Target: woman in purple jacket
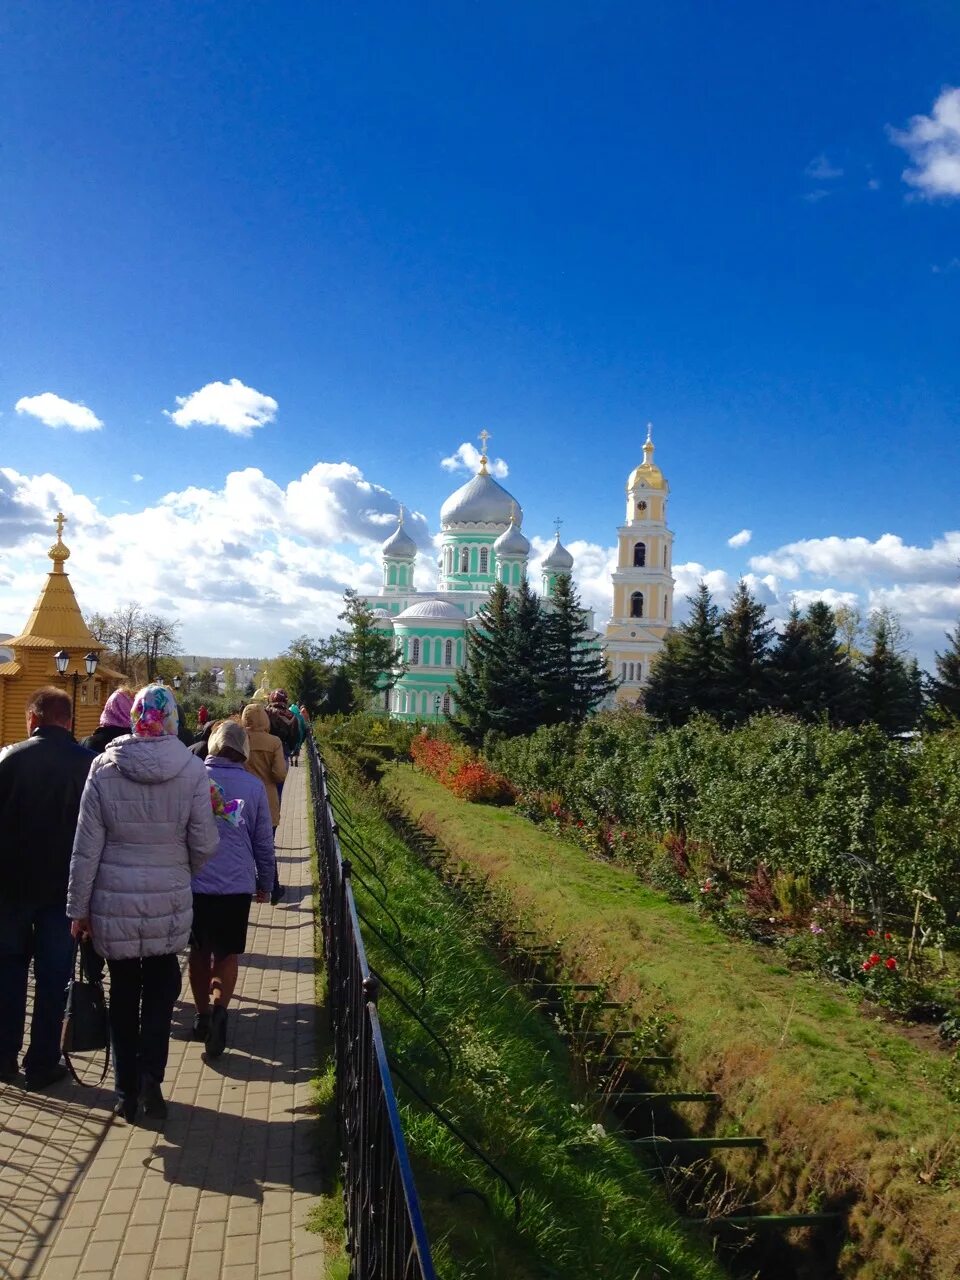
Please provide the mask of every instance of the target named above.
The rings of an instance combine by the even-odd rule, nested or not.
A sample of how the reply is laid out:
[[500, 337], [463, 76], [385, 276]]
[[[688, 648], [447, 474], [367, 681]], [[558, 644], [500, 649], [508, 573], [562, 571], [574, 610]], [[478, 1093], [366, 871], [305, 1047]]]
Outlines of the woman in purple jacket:
[[218, 724], [210, 735], [206, 767], [213, 792], [219, 839], [219, 850], [193, 880], [193, 925], [190, 939], [189, 978], [197, 1010], [193, 1031], [194, 1039], [205, 1041], [208, 1058], [220, 1057], [226, 1045], [227, 1007], [237, 982], [239, 957], [245, 950], [248, 919], [253, 895], [259, 903], [268, 902], [275, 872], [275, 854], [269, 802], [262, 781], [244, 768], [250, 749], [245, 729], [238, 723], [229, 719]]

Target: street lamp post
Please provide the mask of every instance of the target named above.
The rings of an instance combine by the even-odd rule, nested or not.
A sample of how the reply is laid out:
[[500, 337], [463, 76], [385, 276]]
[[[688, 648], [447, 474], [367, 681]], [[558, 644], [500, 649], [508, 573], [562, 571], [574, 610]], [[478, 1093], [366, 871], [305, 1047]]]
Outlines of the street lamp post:
[[[70, 659], [70, 654], [66, 650], [62, 649], [54, 654], [54, 659], [58, 674], [65, 679]], [[94, 651], [90, 651], [85, 655], [84, 660], [86, 671], [86, 678], [91, 678], [95, 674], [99, 661], [99, 654]], [[76, 726], [76, 709], [78, 684], [83, 677], [79, 670], [72, 673], [73, 688], [72, 693], [72, 716], [75, 730]]]
[[434, 696], [434, 701], [435, 721], [439, 721], [439, 717], [442, 700], [440, 693]]
[[174, 689], [178, 691], [181, 687], [182, 679], [181, 675], [178, 673], [173, 676], [173, 683]]

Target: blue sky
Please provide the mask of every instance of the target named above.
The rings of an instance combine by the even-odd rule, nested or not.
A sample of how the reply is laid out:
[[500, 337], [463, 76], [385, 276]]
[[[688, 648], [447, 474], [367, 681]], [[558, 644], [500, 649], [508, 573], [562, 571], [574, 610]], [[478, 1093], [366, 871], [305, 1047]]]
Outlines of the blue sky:
[[[93, 607], [134, 593], [182, 618], [189, 649], [273, 652], [300, 630], [328, 631], [345, 581], [376, 582], [376, 541], [398, 501], [423, 514], [423, 545], [459, 475], [439, 465], [486, 426], [525, 512], [525, 531], [546, 538], [557, 513], [602, 622], [608, 552], [648, 419], [670, 482], [681, 590], [703, 571], [721, 596], [746, 572], [781, 613], [792, 591], [898, 606], [923, 657], [960, 612], [957, 421], [960, 393], [960, 80], [960, 11], [955, 4], [563, 3], [406, 4], [176, 3], [9, 3], [0, 17], [1, 237], [0, 468], [0, 629], [17, 630], [44, 566], [42, 520], [63, 503], [79, 593]], [[58, 416], [91, 424], [45, 395], [88, 407], [99, 429], [48, 426]], [[176, 426], [177, 408], [233, 424]], [[244, 409], [264, 424], [236, 433]]]

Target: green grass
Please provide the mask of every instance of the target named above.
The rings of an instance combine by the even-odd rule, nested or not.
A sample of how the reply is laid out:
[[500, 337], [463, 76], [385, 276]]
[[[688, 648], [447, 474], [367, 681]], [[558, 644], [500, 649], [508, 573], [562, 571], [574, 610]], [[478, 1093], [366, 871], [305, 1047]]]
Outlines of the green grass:
[[[754, 1158], [756, 1184], [766, 1212], [852, 1202], [849, 1240], [841, 1262], [843, 1273], [873, 1280], [913, 1274], [934, 1278], [955, 1276], [960, 1247], [960, 1155], [956, 1136], [960, 1078], [957, 1060], [920, 1048], [887, 1023], [864, 1016], [856, 999], [807, 975], [786, 973], [757, 947], [727, 937], [684, 905], [670, 902], [620, 867], [592, 860], [579, 848], [539, 829], [511, 810], [463, 804], [434, 782], [406, 767], [392, 766], [383, 782], [390, 797], [446, 850], [449, 868], [464, 865], [497, 889], [517, 927], [534, 928], [541, 940], [561, 939], [567, 970], [575, 980], [610, 978], [612, 996], [630, 1002], [638, 1018], [659, 1021], [669, 1028], [665, 1042], [678, 1061], [671, 1085], [719, 1090], [725, 1102], [717, 1128], [732, 1122], [769, 1138], [768, 1154]], [[907, 1256], [914, 1270], [901, 1269]]]
[[[405, 950], [428, 979], [427, 998], [421, 1002], [418, 987], [368, 929], [364, 933], [371, 964], [402, 990], [448, 1045], [455, 1069], [448, 1074], [441, 1052], [385, 989], [378, 1002], [388, 1044], [406, 1074], [508, 1173], [521, 1192], [522, 1216], [516, 1224], [510, 1192], [462, 1144], [396, 1082], [404, 1125], [440, 1277], [459, 1280], [495, 1276], [499, 1280], [592, 1280], [600, 1275], [607, 1280], [718, 1280], [724, 1273], [703, 1241], [681, 1225], [657, 1182], [643, 1170], [627, 1143], [602, 1131], [600, 1113], [587, 1106], [573, 1077], [566, 1045], [509, 979], [488, 946], [475, 914], [451, 893], [390, 828], [371, 789], [362, 787], [339, 769], [350, 796], [351, 816], [337, 814], [343, 826], [370, 852], [389, 887], [389, 908], [401, 925]], [[387, 931], [391, 926], [368, 892], [354, 884], [360, 909]]]

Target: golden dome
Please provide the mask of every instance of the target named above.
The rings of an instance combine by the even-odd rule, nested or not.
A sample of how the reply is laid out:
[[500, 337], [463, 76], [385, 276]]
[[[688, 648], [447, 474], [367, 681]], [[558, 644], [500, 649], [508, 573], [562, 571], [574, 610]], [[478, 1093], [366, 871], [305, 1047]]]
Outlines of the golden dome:
[[642, 485], [648, 488], [662, 490], [667, 486], [661, 469], [653, 462], [654, 448], [652, 440], [652, 424], [648, 423], [646, 440], [643, 449], [644, 461], [630, 473], [627, 484], [627, 491], [631, 490]]
[[55, 522], [57, 526], [57, 541], [48, 551], [49, 558], [54, 562], [55, 570], [60, 569], [62, 572], [62, 565], [70, 556], [70, 550], [62, 541], [63, 525], [68, 521], [62, 512], [58, 512]]

